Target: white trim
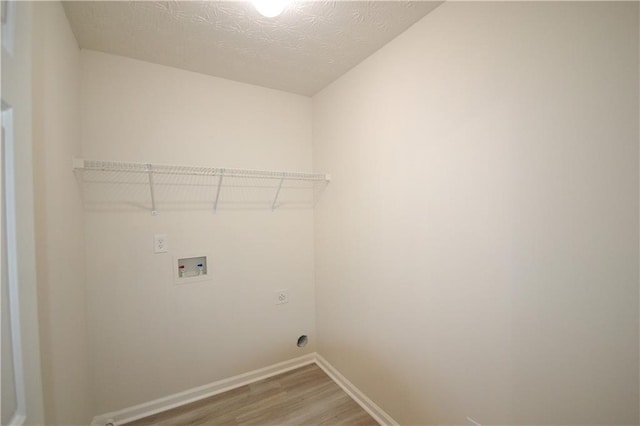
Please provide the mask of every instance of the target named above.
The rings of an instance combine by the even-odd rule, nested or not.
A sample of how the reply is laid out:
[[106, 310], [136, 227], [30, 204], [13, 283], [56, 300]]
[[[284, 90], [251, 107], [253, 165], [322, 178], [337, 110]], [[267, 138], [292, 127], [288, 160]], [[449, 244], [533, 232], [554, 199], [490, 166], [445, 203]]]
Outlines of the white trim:
[[6, 22], [2, 23], [1, 27], [2, 43], [2, 47], [9, 55], [13, 56], [14, 50], [15, 28], [16, 15], [15, 8], [15, 0], [7, 0], [5, 4], [6, 8], [6, 17], [5, 15]]
[[17, 412], [16, 412], [11, 419], [8, 424], [8, 426], [20, 426], [24, 424], [26, 420], [26, 416]]
[[399, 426], [397, 422], [348, 380], [325, 359], [316, 353], [312, 353], [307, 355], [212, 383], [121, 410], [100, 415], [93, 418], [91, 426], [117, 425], [129, 422], [165, 411], [234, 389], [267, 378], [314, 363], [320, 368], [358, 404], [380, 424], [386, 426]]
[[358, 404], [374, 418], [379, 424], [384, 425], [397, 426], [400, 424], [370, 399], [361, 391], [347, 379], [325, 359], [320, 355], [316, 353], [316, 364]]
[[111, 422], [115, 425], [129, 422], [193, 402], [231, 390], [257, 381], [283, 373], [315, 362], [315, 353], [307, 355], [246, 373], [242, 374], [168, 396], [145, 403], [121, 410], [96, 416], [91, 422], [91, 426], [104, 426]]
[[16, 217], [16, 210], [15, 194], [16, 190], [15, 179], [15, 149], [13, 131], [13, 110], [2, 101], [2, 126], [4, 137], [4, 149], [2, 161], [2, 176], [5, 192], [3, 201], [5, 212], [6, 229], [8, 292], [12, 350], [13, 354], [14, 381], [16, 401], [16, 409], [9, 423], [12, 426], [22, 425], [26, 418], [26, 398], [20, 320], [18, 263], [17, 252]]

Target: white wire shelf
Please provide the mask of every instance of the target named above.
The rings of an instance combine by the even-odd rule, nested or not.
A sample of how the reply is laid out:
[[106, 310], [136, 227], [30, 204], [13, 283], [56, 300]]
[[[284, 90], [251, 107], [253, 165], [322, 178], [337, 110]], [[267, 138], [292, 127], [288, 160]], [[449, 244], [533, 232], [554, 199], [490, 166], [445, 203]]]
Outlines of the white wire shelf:
[[73, 159], [73, 168], [83, 188], [83, 198], [86, 208], [90, 210], [122, 210], [149, 209], [153, 215], [158, 215], [160, 210], [187, 210], [210, 209], [214, 211], [223, 206], [233, 209], [296, 208], [310, 208], [314, 206], [317, 198], [330, 181], [330, 175], [319, 173], [310, 173], [193, 166], [80, 159]]

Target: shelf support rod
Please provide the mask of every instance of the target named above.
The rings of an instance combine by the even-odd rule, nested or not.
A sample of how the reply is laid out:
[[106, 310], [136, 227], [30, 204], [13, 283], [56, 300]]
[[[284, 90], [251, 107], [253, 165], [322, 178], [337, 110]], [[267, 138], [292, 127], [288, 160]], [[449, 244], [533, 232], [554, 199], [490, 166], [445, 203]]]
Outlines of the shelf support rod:
[[151, 212], [152, 216], [156, 216], [160, 213], [157, 210], [156, 206], [154, 190], [154, 181], [153, 177], [152, 164], [148, 163], [146, 167], [148, 171], [149, 184], [150, 188], [150, 193], [152, 206], [152, 210]]
[[284, 178], [284, 174], [280, 181], [277, 191], [275, 195], [274, 200], [272, 204], [272, 211], [274, 211], [276, 206], [277, 201], [283, 184]]
[[225, 169], [221, 169], [220, 171], [220, 175], [219, 179], [218, 184], [215, 201], [214, 206], [214, 213], [217, 211], [218, 203], [221, 190], [221, 185], [223, 180], [224, 174]]

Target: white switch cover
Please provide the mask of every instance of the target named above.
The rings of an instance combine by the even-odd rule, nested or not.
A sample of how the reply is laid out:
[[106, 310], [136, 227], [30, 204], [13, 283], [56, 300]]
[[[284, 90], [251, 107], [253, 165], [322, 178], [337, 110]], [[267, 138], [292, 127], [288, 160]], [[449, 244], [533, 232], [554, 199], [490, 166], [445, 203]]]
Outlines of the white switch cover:
[[480, 426], [482, 425], [471, 418], [469, 417], [466, 418], [467, 422], [467, 426]]
[[154, 253], [164, 253], [168, 252], [167, 237], [167, 235], [163, 234], [158, 234], [154, 235]]
[[283, 290], [279, 290], [275, 291], [275, 304], [281, 304], [288, 303], [289, 299], [288, 298], [288, 290], [286, 289], [281, 289]]

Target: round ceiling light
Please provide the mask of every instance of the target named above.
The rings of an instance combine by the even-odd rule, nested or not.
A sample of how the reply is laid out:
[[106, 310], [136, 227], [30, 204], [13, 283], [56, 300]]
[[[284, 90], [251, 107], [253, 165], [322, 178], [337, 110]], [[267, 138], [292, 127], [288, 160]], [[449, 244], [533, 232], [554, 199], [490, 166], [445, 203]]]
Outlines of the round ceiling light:
[[289, 0], [253, 0], [252, 2], [257, 11], [261, 14], [266, 17], [275, 17], [281, 14], [284, 10], [289, 2]]

